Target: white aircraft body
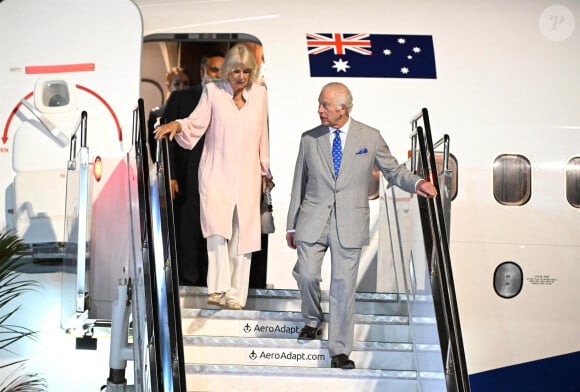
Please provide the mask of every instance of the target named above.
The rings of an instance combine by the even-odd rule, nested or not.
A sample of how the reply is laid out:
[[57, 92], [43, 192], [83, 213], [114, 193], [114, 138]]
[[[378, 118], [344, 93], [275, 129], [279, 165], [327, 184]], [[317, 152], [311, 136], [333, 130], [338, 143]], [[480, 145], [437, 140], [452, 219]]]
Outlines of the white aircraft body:
[[[147, 112], [164, 101], [164, 71], [179, 64], [196, 71], [199, 62], [186, 51], [197, 49], [196, 56], [210, 44], [221, 48], [236, 42], [252, 42], [263, 54], [261, 72], [268, 91], [271, 166], [276, 186], [272, 192], [276, 232], [269, 237], [268, 285], [276, 289], [296, 289], [291, 273], [297, 254], [286, 246], [284, 227], [300, 133], [318, 125], [317, 100], [321, 88], [331, 80], [346, 83], [354, 96], [353, 118], [379, 129], [400, 163], [407, 159], [411, 118], [423, 108], [428, 108], [435, 138], [448, 133], [455, 167], [449, 235], [450, 253], [467, 367], [472, 391], [486, 391], [490, 385], [504, 385], [507, 390], [533, 390], [538, 385], [551, 385], [555, 391], [580, 390], [580, 381], [575, 374], [580, 364], [580, 152], [580, 55], [580, 3], [574, 0], [488, 1], [317, 1], [265, 1], [57, 0], [5, 0], [0, 3], [0, 77], [3, 89], [0, 99], [0, 206], [0, 227], [15, 230], [34, 251], [66, 242], [65, 195], [70, 142], [83, 110], [88, 112], [88, 143], [91, 160], [99, 156], [103, 163], [103, 177], [92, 188], [91, 255], [92, 274], [88, 277], [100, 318], [110, 315], [117, 279], [127, 265], [131, 246], [113, 247], [107, 245], [130, 237], [129, 218], [121, 213], [128, 189], [116, 179], [128, 170], [124, 156], [132, 145], [133, 110], [141, 96]], [[381, 263], [379, 253], [381, 211], [379, 206], [384, 197], [371, 201], [372, 242], [362, 255], [359, 290], [399, 293], [395, 267]], [[323, 269], [326, 278], [331, 267], [328, 261]]]

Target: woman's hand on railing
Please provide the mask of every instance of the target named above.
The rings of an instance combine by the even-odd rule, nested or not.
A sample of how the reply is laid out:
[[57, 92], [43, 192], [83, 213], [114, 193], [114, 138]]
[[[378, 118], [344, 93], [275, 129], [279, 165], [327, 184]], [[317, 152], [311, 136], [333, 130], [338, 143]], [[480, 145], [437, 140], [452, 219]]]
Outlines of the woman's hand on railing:
[[181, 127], [180, 123], [176, 121], [172, 121], [167, 124], [162, 125], [154, 131], [154, 135], [156, 140], [161, 140], [164, 136], [168, 135], [170, 141], [174, 139], [175, 134], [180, 133], [181, 131]]

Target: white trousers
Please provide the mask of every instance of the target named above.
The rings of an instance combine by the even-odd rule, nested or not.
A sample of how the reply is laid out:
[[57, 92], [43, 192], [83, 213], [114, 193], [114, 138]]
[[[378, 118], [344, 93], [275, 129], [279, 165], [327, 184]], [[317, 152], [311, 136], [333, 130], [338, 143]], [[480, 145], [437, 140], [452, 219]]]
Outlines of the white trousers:
[[208, 287], [208, 293], [226, 293], [226, 297], [236, 299], [243, 308], [246, 303], [248, 293], [251, 262], [251, 253], [238, 255], [239, 227], [237, 208], [235, 208], [232, 225], [232, 238], [229, 240], [221, 236], [211, 236], [207, 237], [208, 269], [207, 281]]

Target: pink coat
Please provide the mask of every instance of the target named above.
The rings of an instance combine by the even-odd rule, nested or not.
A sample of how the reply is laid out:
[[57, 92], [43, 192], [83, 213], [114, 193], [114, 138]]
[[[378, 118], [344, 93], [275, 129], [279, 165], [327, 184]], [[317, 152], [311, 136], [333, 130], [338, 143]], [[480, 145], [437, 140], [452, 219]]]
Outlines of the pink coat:
[[246, 104], [239, 110], [233, 100], [233, 91], [229, 83], [220, 80], [206, 85], [199, 102], [194, 111], [185, 119], [179, 120], [183, 131], [174, 136], [179, 145], [191, 150], [205, 133], [205, 140], [199, 168], [199, 182], [201, 213], [201, 226], [204, 237], [217, 235], [230, 239], [232, 232], [233, 213], [236, 206], [238, 211], [240, 232], [238, 254], [244, 254], [259, 250], [261, 246], [261, 227], [260, 212], [261, 180], [262, 174], [271, 177], [270, 170], [269, 143], [267, 120], [268, 107], [266, 89], [262, 86], [254, 84], [243, 92]]

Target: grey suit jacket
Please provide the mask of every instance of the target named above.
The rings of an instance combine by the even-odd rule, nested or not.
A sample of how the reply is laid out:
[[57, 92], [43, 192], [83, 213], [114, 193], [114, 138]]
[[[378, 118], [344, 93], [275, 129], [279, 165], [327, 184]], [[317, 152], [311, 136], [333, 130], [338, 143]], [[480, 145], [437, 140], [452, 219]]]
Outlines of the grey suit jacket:
[[368, 193], [371, 169], [376, 164], [390, 184], [394, 184], [409, 192], [415, 192], [415, 185], [421, 178], [400, 165], [392, 155], [379, 131], [366, 125], [351, 119], [338, 178], [335, 181], [331, 151], [331, 146], [328, 127], [321, 125], [302, 134], [296, 163], [290, 203], [287, 219], [287, 230], [295, 230], [295, 240], [313, 243], [320, 238], [328, 222], [333, 206], [335, 210], [340, 242], [344, 248], [361, 248], [369, 243], [369, 208]]

